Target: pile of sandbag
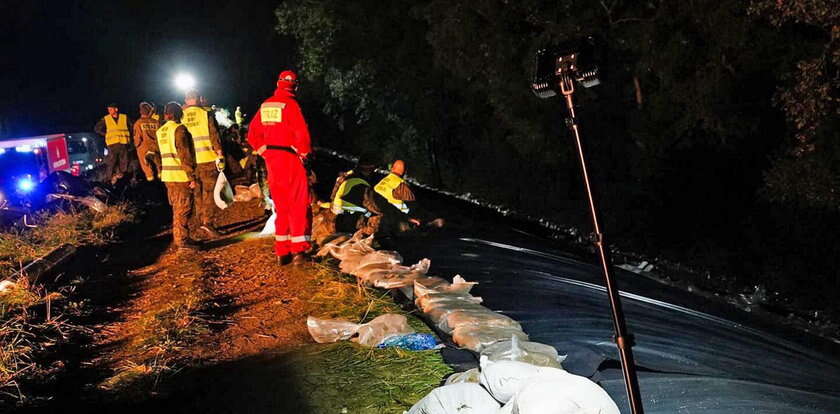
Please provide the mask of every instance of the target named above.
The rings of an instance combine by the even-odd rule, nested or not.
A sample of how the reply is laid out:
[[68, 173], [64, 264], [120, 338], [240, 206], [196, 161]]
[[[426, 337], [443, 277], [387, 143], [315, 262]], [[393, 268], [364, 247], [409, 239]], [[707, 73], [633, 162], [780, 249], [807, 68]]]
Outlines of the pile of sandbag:
[[[522, 414], [612, 414], [620, 412], [615, 404], [603, 389], [587, 378], [571, 374], [562, 369], [563, 357], [552, 346], [531, 341], [518, 322], [483, 306], [483, 299], [469, 293], [477, 282], [469, 282], [457, 274], [451, 282], [439, 277], [428, 275], [430, 262], [427, 258], [411, 266], [403, 266], [401, 254], [394, 251], [377, 251], [372, 246], [373, 238], [358, 234], [338, 236], [323, 246], [317, 256], [332, 256], [340, 261], [340, 271], [356, 276], [362, 284], [391, 289], [399, 289], [416, 304], [418, 309], [442, 331], [451, 335], [453, 341], [461, 347], [480, 353], [480, 368], [452, 375], [443, 386], [434, 390], [412, 407], [408, 414], [489, 413]], [[360, 325], [347, 321], [329, 321], [310, 317], [308, 321], [310, 332], [318, 342], [330, 342], [357, 336], [358, 343], [371, 344], [382, 341], [385, 337], [402, 334], [409, 330], [403, 319], [397, 320], [396, 315], [384, 315], [367, 324]]]
[[[407, 414], [482, 413], [521, 414], [618, 414], [619, 410], [607, 393], [595, 383], [584, 377], [568, 373], [559, 367], [556, 350], [544, 344], [529, 345], [518, 343], [515, 337], [506, 344], [498, 343], [492, 352], [481, 354], [480, 367], [450, 376], [445, 385], [434, 390], [411, 408]], [[552, 365], [540, 365], [524, 362], [535, 354], [539, 354], [548, 359], [536, 358], [544, 362], [548, 361]]]
[[327, 343], [350, 339], [362, 345], [370, 347], [376, 346], [390, 337], [414, 333], [414, 329], [409, 326], [405, 316], [397, 314], [383, 314], [364, 324], [359, 324], [344, 320], [325, 319], [308, 316], [307, 321], [307, 327], [310, 334], [317, 343]]
[[365, 237], [360, 231], [351, 237], [340, 236], [324, 245], [315, 256], [321, 257], [331, 256], [341, 261], [339, 267], [342, 272], [356, 276], [361, 284], [388, 289], [410, 287], [416, 279], [425, 277], [430, 267], [430, 259], [423, 259], [411, 266], [406, 266], [401, 263], [403, 259], [397, 251], [379, 251], [372, 248], [373, 236]]
[[477, 283], [464, 280], [460, 275], [456, 275], [452, 283], [439, 278], [431, 277], [414, 280], [414, 295], [417, 307], [442, 331], [451, 335], [454, 342], [460, 346], [478, 352], [496, 342], [516, 337], [521, 340], [529, 339], [517, 321], [482, 306], [482, 298], [471, 295], [470, 290]]

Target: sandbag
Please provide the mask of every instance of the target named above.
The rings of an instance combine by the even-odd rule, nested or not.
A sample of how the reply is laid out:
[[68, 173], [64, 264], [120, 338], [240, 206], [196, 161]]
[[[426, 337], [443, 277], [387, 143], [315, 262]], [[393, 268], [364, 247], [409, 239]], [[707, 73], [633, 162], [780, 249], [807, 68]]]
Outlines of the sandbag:
[[476, 383], [457, 383], [436, 388], [412, 407], [406, 414], [492, 414], [499, 410], [500, 405], [486, 390]]
[[477, 352], [481, 352], [485, 348], [490, 345], [497, 342], [510, 339], [512, 335], [523, 341], [528, 341], [528, 335], [519, 329], [515, 328], [507, 328], [475, 326], [463, 326], [452, 331], [452, 335], [453, 341], [461, 347]]
[[538, 366], [543, 366], [563, 369], [561, 364], [566, 356], [560, 356], [555, 348], [549, 345], [535, 342], [522, 341], [516, 336], [512, 336], [510, 340], [500, 341], [486, 347], [481, 351], [481, 355], [487, 357], [489, 361], [496, 361], [507, 360], [523, 362]]
[[[396, 251], [374, 251], [364, 256], [359, 260], [354, 269], [352, 269], [350, 264], [343, 267], [342, 271], [356, 276], [366, 282], [372, 273], [394, 271], [402, 261], [402, 257]], [[372, 283], [367, 284], [372, 285]]]
[[358, 329], [358, 338], [352, 339], [362, 345], [371, 347], [376, 346], [383, 341], [391, 336], [409, 334], [416, 331], [408, 325], [407, 319], [404, 315], [394, 314], [385, 314], [375, 318], [369, 322], [361, 325]]
[[448, 303], [437, 303], [426, 311], [424, 313], [437, 327], [447, 333], [452, 331], [446, 323], [446, 317], [451, 313], [458, 310], [485, 310], [486, 308], [480, 305], [472, 303], [463, 302], [463, 303], [454, 304]]
[[317, 343], [330, 343], [349, 339], [358, 332], [360, 325], [343, 319], [325, 319], [309, 316], [307, 319], [307, 328], [310, 334]]
[[391, 272], [377, 278], [372, 284], [377, 287], [387, 289], [395, 289], [413, 285], [414, 281], [419, 278], [425, 277], [430, 267], [430, 259], [424, 258], [417, 263], [408, 267], [399, 265], [395, 265]]
[[334, 239], [323, 245], [316, 254], [316, 257], [323, 257], [330, 256], [335, 257], [335, 255], [338, 251], [343, 243], [350, 239], [350, 234], [339, 234]]
[[231, 189], [230, 185], [223, 172], [219, 172], [214, 188], [213, 196], [214, 202], [219, 209], [226, 209], [234, 200], [233, 192]]
[[473, 368], [466, 371], [454, 373], [447, 378], [444, 385], [449, 385], [459, 383], [479, 383], [480, 372], [478, 368]]
[[441, 293], [430, 293], [419, 297], [415, 300], [415, 304], [424, 311], [433, 307], [437, 304], [444, 303], [448, 303], [453, 305], [462, 302], [477, 304], [483, 302], [482, 298], [473, 296], [468, 293], [443, 292]]
[[401, 255], [395, 251], [378, 250], [368, 254], [363, 257], [359, 264], [359, 270], [364, 270], [365, 267], [370, 266], [375, 266], [384, 263], [391, 265], [399, 265], [403, 260]]
[[444, 279], [436, 277], [431, 277], [417, 280], [414, 285], [415, 297], [421, 297], [431, 293], [468, 293], [474, 285], [478, 284], [478, 282], [467, 282], [464, 278], [457, 274], [453, 279], [453, 283], [450, 283]]
[[553, 378], [560, 375], [566, 374], [566, 372], [560, 369], [545, 367], [540, 367], [523, 362], [506, 360], [496, 361], [490, 361], [485, 355], [480, 358], [480, 372], [479, 381], [490, 393], [493, 397], [502, 403], [506, 403], [512, 399], [516, 393], [520, 391], [523, 383], [533, 377], [539, 376], [542, 378]]
[[277, 215], [273, 202], [269, 201], [267, 205], [271, 209], [271, 214], [269, 218], [266, 222], [263, 228], [259, 234], [261, 236], [275, 236], [275, 222]]
[[358, 324], [342, 319], [325, 319], [309, 316], [307, 320], [307, 327], [314, 340], [319, 343], [327, 343], [350, 339], [355, 342], [370, 347], [376, 346], [386, 339], [392, 336], [410, 334], [416, 332], [408, 324], [407, 319], [404, 315], [394, 314], [384, 314], [364, 324]]
[[509, 403], [511, 406], [508, 411], [512, 414], [619, 414], [620, 411], [610, 396], [602, 388], [587, 378], [561, 371], [562, 375], [554, 372], [547, 375], [542, 373], [521, 382], [520, 389]]
[[445, 326], [442, 321], [440, 325], [442, 329], [454, 330], [459, 327], [468, 326], [494, 327], [509, 328], [513, 328], [521, 330], [520, 324], [511, 318], [495, 312], [489, 309], [485, 308], [481, 310], [457, 310], [448, 314], [445, 320]]

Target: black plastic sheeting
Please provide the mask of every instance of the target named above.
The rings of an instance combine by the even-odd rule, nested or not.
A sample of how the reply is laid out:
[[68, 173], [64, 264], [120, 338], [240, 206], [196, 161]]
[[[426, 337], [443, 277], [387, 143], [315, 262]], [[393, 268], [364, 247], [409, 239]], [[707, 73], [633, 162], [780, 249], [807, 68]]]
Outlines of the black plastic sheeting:
[[[629, 330], [636, 336], [635, 352], [643, 401], [647, 413], [840, 413], [840, 348], [835, 344], [760, 318], [731, 306], [677, 290], [632, 273], [615, 269]], [[601, 384], [624, 412], [629, 412], [612, 330], [608, 302], [599, 268], [573, 259], [553, 250], [549, 242], [515, 233], [504, 235], [495, 232], [491, 235], [469, 237], [444, 233], [413, 238], [399, 244], [407, 263], [426, 256], [432, 260], [431, 274], [449, 277], [460, 274], [469, 280], [481, 282], [472, 293], [484, 298], [484, 305], [518, 320], [532, 340], [555, 346], [560, 353], [569, 355], [563, 366], [571, 372], [589, 377]]]

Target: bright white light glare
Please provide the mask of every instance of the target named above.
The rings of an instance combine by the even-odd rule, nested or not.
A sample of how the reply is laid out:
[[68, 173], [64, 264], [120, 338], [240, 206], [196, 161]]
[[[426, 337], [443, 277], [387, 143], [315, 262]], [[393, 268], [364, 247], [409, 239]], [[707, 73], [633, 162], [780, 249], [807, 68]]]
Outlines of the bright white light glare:
[[87, 137], [83, 137], [82, 139], [83, 140], [81, 141], [86, 143], [88, 140], [88, 138]]
[[4, 154], [7, 151], [3, 148], [0, 148], [0, 155]]
[[180, 90], [185, 92], [190, 90], [194, 88], [196, 83], [195, 78], [191, 75], [187, 73], [179, 73], [174, 80], [175, 87]]
[[18, 146], [15, 148], [16, 152], [30, 152], [32, 151], [32, 147], [28, 145], [20, 145], [22, 146]]

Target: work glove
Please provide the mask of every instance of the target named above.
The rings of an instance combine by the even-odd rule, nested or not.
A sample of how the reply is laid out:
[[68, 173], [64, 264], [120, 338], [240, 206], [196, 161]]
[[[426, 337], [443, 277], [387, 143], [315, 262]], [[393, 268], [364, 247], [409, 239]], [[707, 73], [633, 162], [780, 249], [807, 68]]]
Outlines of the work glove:
[[215, 162], [215, 165], [218, 172], [223, 172], [225, 168], [225, 164], [223, 159], [219, 158], [217, 158]]

